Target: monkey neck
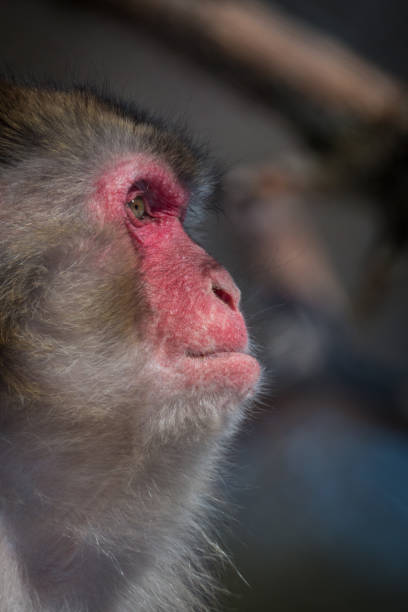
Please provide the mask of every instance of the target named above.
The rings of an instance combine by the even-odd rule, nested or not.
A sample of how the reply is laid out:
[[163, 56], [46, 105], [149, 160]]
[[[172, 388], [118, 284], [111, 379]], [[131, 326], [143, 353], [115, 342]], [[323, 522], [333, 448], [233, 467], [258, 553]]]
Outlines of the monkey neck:
[[[40, 598], [46, 593], [47, 605], [57, 606], [68, 593], [72, 594], [72, 609], [108, 610], [114, 592], [129, 580], [143, 580], [165, 549], [177, 548], [176, 541], [185, 538], [193, 521], [193, 515], [208, 481], [213, 455], [205, 442], [197, 455], [197, 440], [169, 440], [152, 443], [141, 450], [135, 446], [135, 432], [118, 418], [110, 423], [77, 423], [61, 431], [48, 423], [33, 425], [30, 418], [5, 428], [0, 444], [0, 468], [1, 514], [12, 544], [33, 589]], [[93, 583], [99, 590], [89, 589]]]
[[[149, 512], [149, 500], [155, 497], [155, 491], [159, 500], [167, 495], [182, 494], [188, 498], [190, 489], [194, 492], [205, 487], [197, 486], [197, 482], [207, 482], [201, 472], [210, 474], [217, 448], [216, 435], [211, 439], [203, 438], [197, 452], [197, 437], [185, 436], [143, 441], [127, 422], [120, 419], [82, 421], [61, 426], [37, 417], [35, 424], [30, 418], [20, 417], [17, 424], [11, 424], [3, 429], [0, 441], [0, 479], [2, 499], [5, 505], [15, 502], [24, 510], [25, 506], [38, 507], [39, 515], [54, 513], [58, 521], [63, 520], [68, 526], [71, 521], [77, 529], [84, 519], [89, 526], [89, 521], [102, 522], [109, 513], [136, 496], [143, 502], [139, 506]], [[156, 498], [153, 506], [158, 507]]]

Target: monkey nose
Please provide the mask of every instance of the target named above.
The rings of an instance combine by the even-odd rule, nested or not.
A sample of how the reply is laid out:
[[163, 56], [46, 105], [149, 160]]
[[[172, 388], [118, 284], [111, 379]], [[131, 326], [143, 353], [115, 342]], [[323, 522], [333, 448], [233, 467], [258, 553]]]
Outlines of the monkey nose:
[[239, 290], [235, 283], [227, 271], [222, 268], [212, 271], [210, 275], [211, 283], [211, 289], [216, 298], [222, 302], [233, 311], [238, 311], [241, 295]]

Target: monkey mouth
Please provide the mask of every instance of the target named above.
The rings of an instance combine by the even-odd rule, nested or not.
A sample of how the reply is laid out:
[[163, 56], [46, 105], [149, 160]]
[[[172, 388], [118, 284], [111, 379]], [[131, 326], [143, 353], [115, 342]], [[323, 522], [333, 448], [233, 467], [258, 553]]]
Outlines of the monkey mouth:
[[257, 388], [261, 373], [260, 364], [243, 346], [229, 347], [224, 346], [210, 350], [199, 351], [185, 348], [182, 354], [170, 356], [161, 354], [158, 358], [158, 364], [164, 367], [161, 373], [162, 377], [167, 371], [170, 375], [170, 380], [176, 383], [177, 389], [183, 388], [203, 391], [209, 391], [213, 393], [227, 394], [239, 401], [253, 396]]
[[221, 349], [217, 350], [205, 352], [201, 352], [187, 351], [186, 356], [193, 359], [198, 359], [213, 358], [221, 356], [226, 356], [229, 354], [234, 354], [239, 353], [246, 354], [241, 351], [238, 351]]
[[187, 384], [196, 387], [201, 384], [207, 389], [210, 382], [212, 391], [216, 390], [232, 392], [239, 400], [252, 396], [257, 385], [260, 375], [260, 366], [256, 359], [242, 348], [230, 349], [223, 347], [218, 350], [204, 351], [198, 351], [190, 350], [185, 352], [185, 360], [180, 363], [181, 373]]

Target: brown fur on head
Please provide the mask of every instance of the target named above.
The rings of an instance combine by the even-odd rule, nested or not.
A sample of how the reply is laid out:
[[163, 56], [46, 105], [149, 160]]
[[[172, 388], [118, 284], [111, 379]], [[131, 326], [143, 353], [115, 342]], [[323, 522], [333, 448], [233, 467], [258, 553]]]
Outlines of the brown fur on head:
[[[0, 84], [0, 398], [0, 570], [5, 578], [0, 578], [0, 610], [81, 612], [191, 610], [202, 607], [191, 585], [200, 566], [189, 543], [193, 532], [219, 444], [241, 414], [233, 407], [243, 399], [258, 373], [246, 351], [244, 329], [238, 306], [239, 295], [225, 272], [185, 237], [170, 205], [186, 193], [191, 203], [209, 195], [213, 184], [207, 161], [181, 136], [152, 119], [81, 89], [66, 92], [4, 84]], [[165, 204], [144, 221], [131, 217], [123, 193], [146, 186], [140, 180], [123, 192], [129, 166], [134, 173], [147, 158], [152, 186], [146, 197], [153, 197], [155, 184]], [[173, 249], [184, 271], [178, 277], [163, 253], [163, 245], [174, 233], [181, 236]], [[157, 254], [152, 250], [150, 233], [157, 225]], [[174, 308], [181, 300], [186, 299], [186, 314]], [[209, 339], [202, 355], [197, 353], [198, 343]], [[168, 296], [169, 313], [161, 313]], [[197, 261], [198, 276], [194, 276], [192, 261]], [[197, 308], [197, 330], [191, 311]], [[169, 194], [163, 194], [164, 185], [171, 185]]]

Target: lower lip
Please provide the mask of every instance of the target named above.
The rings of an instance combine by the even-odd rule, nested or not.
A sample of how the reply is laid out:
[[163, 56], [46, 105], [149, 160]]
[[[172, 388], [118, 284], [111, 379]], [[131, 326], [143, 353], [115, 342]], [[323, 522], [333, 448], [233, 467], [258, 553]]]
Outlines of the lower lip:
[[260, 377], [260, 365], [254, 357], [245, 353], [235, 352], [219, 352], [196, 356], [189, 356], [182, 360], [182, 368], [187, 382], [196, 386], [211, 386], [211, 388], [218, 391], [229, 390], [236, 394], [242, 399], [249, 397], [253, 394], [257, 383]]

